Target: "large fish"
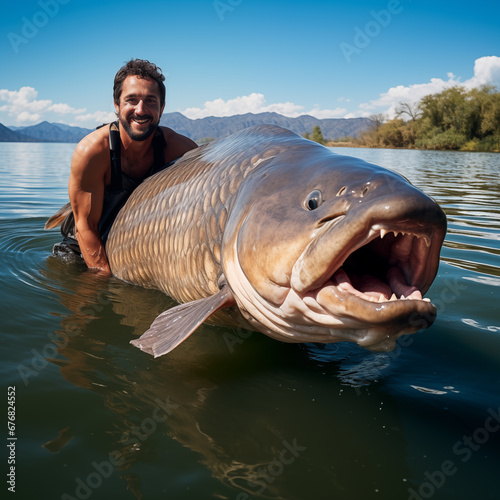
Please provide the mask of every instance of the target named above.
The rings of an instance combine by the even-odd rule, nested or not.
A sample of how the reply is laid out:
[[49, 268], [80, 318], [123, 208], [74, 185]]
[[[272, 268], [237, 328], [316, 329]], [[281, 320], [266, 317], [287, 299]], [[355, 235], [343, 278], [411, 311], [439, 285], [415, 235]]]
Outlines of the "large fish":
[[149, 178], [136, 189], [118, 215], [111, 229], [106, 247], [111, 270], [116, 277], [146, 287], [161, 290], [182, 304], [159, 314], [148, 331], [131, 343], [156, 357], [172, 350], [209, 318], [219, 324], [238, 325], [286, 342], [311, 342], [328, 343], [348, 340], [373, 350], [393, 349], [397, 337], [428, 327], [435, 320], [436, 308], [424, 295], [429, 288], [438, 270], [440, 251], [446, 231], [446, 217], [439, 205], [398, 174], [356, 158], [344, 156], [277, 126], [256, 126], [188, 152], [172, 166]]

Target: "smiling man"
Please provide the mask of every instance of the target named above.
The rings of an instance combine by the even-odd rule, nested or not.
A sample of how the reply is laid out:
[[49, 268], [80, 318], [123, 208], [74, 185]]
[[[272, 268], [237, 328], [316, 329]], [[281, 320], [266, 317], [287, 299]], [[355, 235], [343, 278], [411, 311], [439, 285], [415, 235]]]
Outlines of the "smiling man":
[[117, 214], [134, 189], [147, 177], [157, 172], [188, 151], [197, 147], [196, 143], [166, 127], [160, 127], [159, 122], [165, 106], [165, 94], [164, 77], [158, 67], [146, 60], [132, 59], [117, 72], [114, 82], [114, 104], [119, 120], [90, 133], [77, 145], [72, 158], [68, 191], [74, 217], [66, 220], [62, 228], [65, 242], [73, 251], [80, 252], [88, 267], [104, 274], [111, 274], [105, 250], [105, 244], [109, 230]]

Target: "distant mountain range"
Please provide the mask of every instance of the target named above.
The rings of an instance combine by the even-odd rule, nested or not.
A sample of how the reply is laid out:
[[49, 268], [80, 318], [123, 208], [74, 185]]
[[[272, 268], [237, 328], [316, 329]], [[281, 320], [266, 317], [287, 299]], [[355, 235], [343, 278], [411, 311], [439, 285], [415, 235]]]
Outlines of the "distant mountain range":
[[[10, 131], [19, 136], [24, 137], [28, 137], [30, 142], [55, 142], [76, 143], [93, 130], [89, 129], [77, 127], [74, 127], [59, 123], [50, 123], [45, 121], [33, 126], [19, 127], [10, 127]], [[0, 141], [6, 142], [10, 139], [4, 139], [1, 128], [0, 130]], [[14, 142], [23, 142], [23, 139], [19, 139]]]
[[312, 133], [314, 126], [319, 125], [325, 139], [330, 140], [348, 136], [357, 137], [359, 133], [368, 128], [373, 122], [367, 118], [337, 119], [318, 119], [308, 115], [292, 118], [286, 117], [277, 113], [266, 113], [237, 115], [228, 117], [209, 117], [193, 120], [189, 119], [180, 113], [176, 112], [164, 115], [159, 124], [173, 128], [176, 132], [186, 135], [196, 141], [205, 138], [221, 138], [253, 125], [262, 124], [274, 124], [290, 130], [302, 136], [307, 132]]
[[23, 134], [19, 132], [16, 132], [8, 128], [2, 124], [0, 124], [0, 142], [36, 142], [36, 140]]
[[[337, 119], [318, 119], [308, 115], [304, 115], [296, 118], [289, 118], [276, 113], [266, 113], [238, 115], [227, 117], [208, 117], [200, 119], [192, 120], [177, 112], [164, 114], [161, 119], [160, 124], [171, 128], [177, 132], [187, 136], [196, 141], [221, 138], [253, 125], [262, 124], [274, 124], [288, 129], [302, 136], [307, 132], [311, 134], [314, 126], [319, 125], [325, 139], [332, 140], [348, 136], [355, 137], [368, 128], [372, 122], [367, 118]], [[55, 142], [76, 143], [93, 130], [79, 127], [74, 127], [59, 123], [50, 123], [45, 121], [33, 126], [19, 127], [6, 127], [0, 123], [0, 142]]]

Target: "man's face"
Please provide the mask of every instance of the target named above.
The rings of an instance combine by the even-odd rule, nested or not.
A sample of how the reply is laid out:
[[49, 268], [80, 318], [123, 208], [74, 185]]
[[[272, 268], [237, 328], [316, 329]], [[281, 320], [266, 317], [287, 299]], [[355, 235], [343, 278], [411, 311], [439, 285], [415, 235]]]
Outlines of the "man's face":
[[160, 104], [160, 92], [157, 83], [153, 80], [138, 77], [138, 76], [131, 75], [126, 77], [123, 83], [122, 91], [118, 106], [115, 102], [115, 108], [119, 117], [120, 123], [132, 140], [137, 141], [144, 141], [154, 132], [159, 123], [164, 108]]

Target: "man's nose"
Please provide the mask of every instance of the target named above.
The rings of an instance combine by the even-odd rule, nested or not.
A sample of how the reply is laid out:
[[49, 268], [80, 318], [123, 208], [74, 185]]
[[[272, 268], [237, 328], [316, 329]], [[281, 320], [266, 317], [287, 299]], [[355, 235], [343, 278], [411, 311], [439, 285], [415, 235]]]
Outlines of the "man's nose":
[[139, 100], [136, 106], [136, 112], [138, 113], [142, 113], [144, 109], [144, 102], [141, 98], [141, 100]]

